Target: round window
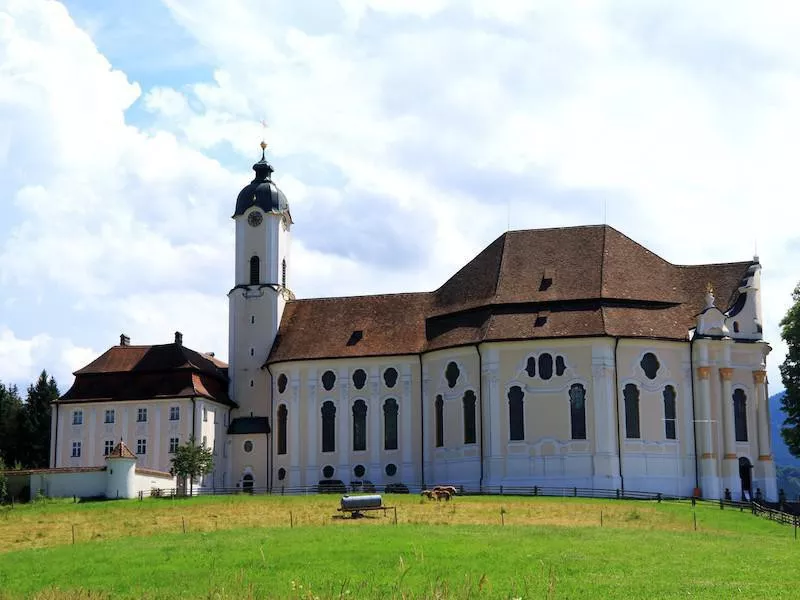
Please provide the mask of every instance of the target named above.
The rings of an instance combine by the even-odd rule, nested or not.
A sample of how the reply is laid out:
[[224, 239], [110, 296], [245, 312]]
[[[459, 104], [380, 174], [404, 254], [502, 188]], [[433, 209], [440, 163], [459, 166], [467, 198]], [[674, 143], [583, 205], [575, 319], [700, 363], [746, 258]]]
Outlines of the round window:
[[365, 467], [362, 465], [356, 465], [354, 469], [354, 474], [355, 476], [360, 478], [364, 476], [365, 472]]
[[328, 479], [332, 478], [335, 472], [335, 471], [334, 467], [330, 465], [326, 465], [322, 470], [322, 473], [325, 478]]
[[286, 469], [282, 467], [278, 469], [278, 480], [283, 481], [286, 477]]
[[395, 464], [391, 463], [390, 463], [386, 465], [385, 469], [385, 473], [389, 476], [393, 476], [397, 473], [397, 468]]
[[253, 451], [253, 442], [249, 440], [248, 440], [244, 442], [243, 447], [243, 448], [246, 453], [249, 453]]

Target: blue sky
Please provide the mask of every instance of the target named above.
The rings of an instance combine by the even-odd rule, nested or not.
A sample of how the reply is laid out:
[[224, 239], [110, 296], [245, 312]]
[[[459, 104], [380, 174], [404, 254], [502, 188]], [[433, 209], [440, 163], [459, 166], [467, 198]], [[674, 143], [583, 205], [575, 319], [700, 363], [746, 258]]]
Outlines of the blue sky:
[[800, 142], [800, 50], [795, 42], [800, 10], [785, 2], [742, 3], [649, 1], [411, 0], [227, 0], [142, 0], [137, 2], [0, 0], [0, 381], [27, 384], [44, 367], [67, 389], [73, 372], [127, 333], [135, 343], [163, 343], [181, 329], [189, 346], [227, 356], [227, 292], [232, 283], [232, 211], [238, 190], [249, 181], [264, 118], [276, 180], [290, 199], [294, 223], [292, 288], [301, 297], [433, 289], [506, 229], [609, 223], [674, 263], [748, 261], [757, 245], [762, 262], [767, 339], [775, 346], [768, 366], [773, 390], [780, 387], [777, 366], [785, 354], [777, 330], [800, 274], [796, 164]]

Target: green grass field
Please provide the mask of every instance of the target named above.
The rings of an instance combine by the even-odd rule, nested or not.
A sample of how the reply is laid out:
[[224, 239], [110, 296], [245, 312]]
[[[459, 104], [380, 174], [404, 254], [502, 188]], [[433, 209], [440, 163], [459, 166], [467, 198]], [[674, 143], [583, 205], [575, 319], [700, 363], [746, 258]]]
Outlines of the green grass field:
[[800, 598], [799, 545], [792, 529], [733, 510], [722, 511], [710, 504], [695, 507], [696, 532], [691, 504], [544, 498], [460, 497], [450, 503], [431, 503], [412, 496], [384, 496], [387, 504], [397, 506], [398, 525], [394, 525], [393, 514], [370, 513], [367, 518], [352, 520], [335, 518], [338, 497], [235, 497], [74, 504], [60, 503], [21, 506], [0, 514], [0, 599], [22, 598], [474, 598]]

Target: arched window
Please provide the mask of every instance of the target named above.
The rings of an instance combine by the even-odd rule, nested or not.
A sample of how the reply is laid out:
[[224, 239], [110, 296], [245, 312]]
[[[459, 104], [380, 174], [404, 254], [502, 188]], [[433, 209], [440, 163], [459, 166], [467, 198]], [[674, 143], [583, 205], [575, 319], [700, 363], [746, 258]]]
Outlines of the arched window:
[[278, 406], [277, 417], [278, 422], [277, 441], [277, 452], [279, 455], [283, 455], [287, 453], [287, 421], [288, 411], [285, 403]]
[[260, 280], [260, 260], [258, 256], [252, 256], [250, 260], [250, 284], [258, 284]]
[[360, 399], [355, 401], [352, 408], [353, 422], [353, 451], [362, 451], [366, 450], [366, 423], [367, 407], [365, 401]]
[[632, 439], [636, 439], [640, 438], [639, 412], [639, 390], [637, 386], [633, 384], [627, 384], [624, 388], [623, 392], [625, 409], [626, 438]]
[[571, 427], [571, 438], [575, 440], [581, 440], [586, 439], [586, 409], [585, 396], [586, 392], [584, 386], [580, 384], [573, 384], [570, 388], [569, 392]]
[[467, 390], [462, 398], [463, 410], [464, 440], [464, 444], [472, 444], [476, 443], [476, 396], [473, 390]]
[[665, 439], [676, 440], [676, 393], [674, 387], [668, 384], [663, 391], [664, 411], [665, 433]]
[[398, 405], [396, 399], [390, 398], [385, 401], [383, 406], [384, 420], [384, 446], [385, 450], [396, 450], [398, 447]]
[[286, 285], [287, 265], [285, 259], [282, 260], [281, 271], [281, 284], [285, 289]]
[[441, 395], [437, 395], [434, 403], [435, 407], [435, 447], [444, 447], [444, 431], [443, 408], [443, 399]]
[[744, 390], [737, 388], [733, 394], [734, 412], [734, 418], [735, 438], [737, 442], [744, 442], [748, 441], [747, 417], [747, 399]]
[[552, 377], [553, 371], [553, 359], [551, 354], [545, 353], [540, 355], [538, 361], [539, 375], [542, 380], [548, 380]]
[[336, 409], [334, 403], [331, 401], [327, 401], [323, 403], [321, 411], [322, 417], [322, 452], [335, 452], [335, 419]]
[[248, 490], [252, 490], [254, 483], [254, 478], [252, 474], [248, 473], [243, 476], [242, 485], [243, 489]]
[[509, 411], [509, 432], [511, 441], [517, 441], [524, 440], [524, 406], [523, 401], [524, 397], [524, 393], [519, 386], [514, 386], [508, 391]]

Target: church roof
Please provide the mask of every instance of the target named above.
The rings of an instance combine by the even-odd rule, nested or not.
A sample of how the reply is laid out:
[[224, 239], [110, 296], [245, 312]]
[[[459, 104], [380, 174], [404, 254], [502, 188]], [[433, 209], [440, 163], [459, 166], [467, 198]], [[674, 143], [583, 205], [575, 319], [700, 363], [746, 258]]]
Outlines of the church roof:
[[297, 300], [288, 303], [268, 362], [309, 359], [406, 354], [489, 341], [595, 336], [645, 337], [687, 341], [696, 314], [702, 310], [706, 284], [711, 283], [721, 303], [734, 304], [741, 280], [751, 262], [688, 266], [671, 264], [610, 226], [602, 225], [505, 232], [435, 291], [422, 293]]
[[136, 346], [125, 344], [113, 346], [92, 362], [74, 373], [76, 379], [72, 386], [57, 402], [61, 403], [141, 400], [154, 399], [204, 397], [223, 404], [235, 406], [228, 396], [227, 364], [207, 354], [201, 354], [176, 342], [171, 344]]

